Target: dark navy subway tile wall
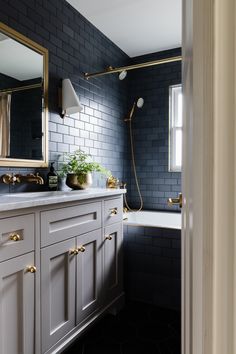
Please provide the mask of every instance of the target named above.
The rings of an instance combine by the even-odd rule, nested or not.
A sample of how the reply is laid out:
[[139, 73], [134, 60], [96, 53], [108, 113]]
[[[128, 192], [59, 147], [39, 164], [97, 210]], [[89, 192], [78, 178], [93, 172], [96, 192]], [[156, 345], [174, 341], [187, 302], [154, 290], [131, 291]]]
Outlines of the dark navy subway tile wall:
[[180, 309], [181, 299], [181, 230], [164, 229], [151, 227], [146, 227], [124, 226], [124, 233], [125, 275], [125, 290], [127, 299], [140, 301], [167, 308]]
[[[142, 109], [137, 109], [134, 115], [132, 124], [133, 128], [134, 146], [137, 171], [140, 187], [144, 202], [144, 209], [157, 210], [169, 209], [166, 201], [168, 197], [176, 197], [181, 190], [181, 173], [168, 172], [168, 141], [169, 107], [169, 86], [181, 83], [181, 61], [167, 64], [136, 70], [129, 72], [129, 104], [131, 108], [134, 99], [140, 97], [144, 97], [144, 105]], [[138, 208], [140, 204], [136, 186], [132, 171], [130, 174], [131, 164], [129, 162], [127, 174], [128, 190], [128, 201], [132, 207]], [[181, 55], [181, 49], [176, 49], [132, 58], [133, 63], [139, 63]]]
[[[126, 150], [125, 127], [122, 120], [127, 108], [127, 102], [128, 92], [127, 81], [119, 81], [116, 75], [94, 79], [86, 81], [83, 76], [83, 72], [92, 72], [102, 70], [109, 65], [120, 66], [129, 64], [129, 57], [123, 52], [64, 0], [0, 0], [0, 20], [4, 23], [47, 48], [49, 52], [49, 142], [50, 161], [57, 161], [62, 153], [73, 151], [79, 147], [92, 155], [94, 159], [102, 164], [118, 177], [123, 179], [125, 162], [127, 154]], [[62, 120], [59, 115], [58, 104], [58, 89], [62, 78], [70, 78], [84, 108], [79, 118], [66, 118]], [[96, 177], [95, 185], [104, 185], [104, 181]], [[11, 171], [32, 171], [29, 169], [23, 169], [16, 168]], [[6, 168], [1, 168], [0, 174], [10, 170]], [[45, 174], [45, 169], [40, 173]]]

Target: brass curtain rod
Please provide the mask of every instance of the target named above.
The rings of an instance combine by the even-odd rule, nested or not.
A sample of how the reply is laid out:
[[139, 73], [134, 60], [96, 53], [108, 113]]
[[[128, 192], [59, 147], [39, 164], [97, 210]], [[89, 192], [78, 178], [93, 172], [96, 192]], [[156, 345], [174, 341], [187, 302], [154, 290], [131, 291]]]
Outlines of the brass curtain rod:
[[21, 86], [14, 88], [2, 89], [1, 88], [0, 93], [9, 93], [21, 91], [26, 90], [42, 87], [42, 83], [37, 83], [39, 84], [35, 84], [29, 85]]
[[85, 73], [84, 76], [87, 80], [91, 78], [97, 77], [110, 74], [117, 73], [124, 71], [139, 69], [152, 66], [164, 64], [173, 62], [182, 61], [182, 56], [178, 56], [174, 57], [168, 58], [152, 61], [136, 64], [131, 65], [127, 66], [114, 68], [112, 67], [108, 67], [105, 71], [94, 73], [88, 74], [90, 73]]

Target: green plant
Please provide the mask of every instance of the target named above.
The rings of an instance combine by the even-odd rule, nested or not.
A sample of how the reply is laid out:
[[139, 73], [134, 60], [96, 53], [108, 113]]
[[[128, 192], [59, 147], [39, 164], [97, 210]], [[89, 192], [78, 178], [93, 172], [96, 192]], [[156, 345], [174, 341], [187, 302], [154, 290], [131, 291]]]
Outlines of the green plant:
[[102, 166], [98, 163], [88, 160], [91, 160], [91, 156], [80, 149], [79, 149], [72, 153], [66, 153], [64, 157], [64, 162], [61, 166], [60, 174], [62, 175], [66, 175], [71, 173], [76, 174], [79, 181], [83, 183], [84, 177], [85, 174], [96, 171], [108, 176], [111, 175], [110, 171], [109, 171]]

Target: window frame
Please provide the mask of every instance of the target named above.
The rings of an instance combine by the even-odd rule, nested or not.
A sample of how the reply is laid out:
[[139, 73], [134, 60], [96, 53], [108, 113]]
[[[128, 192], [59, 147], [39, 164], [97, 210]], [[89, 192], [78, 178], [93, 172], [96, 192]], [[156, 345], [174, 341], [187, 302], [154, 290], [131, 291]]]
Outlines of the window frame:
[[173, 124], [177, 121], [173, 119], [173, 90], [176, 88], [181, 88], [181, 92], [182, 90], [182, 83], [174, 85], [169, 86], [169, 118], [168, 137], [169, 141], [168, 142], [168, 151], [169, 149], [168, 158], [168, 171], [171, 172], [181, 172], [182, 170], [182, 158], [181, 161], [181, 166], [177, 165], [176, 162], [173, 157], [176, 150], [176, 132], [180, 131], [182, 134], [183, 130], [183, 120], [181, 126], [178, 126], [177, 124]]

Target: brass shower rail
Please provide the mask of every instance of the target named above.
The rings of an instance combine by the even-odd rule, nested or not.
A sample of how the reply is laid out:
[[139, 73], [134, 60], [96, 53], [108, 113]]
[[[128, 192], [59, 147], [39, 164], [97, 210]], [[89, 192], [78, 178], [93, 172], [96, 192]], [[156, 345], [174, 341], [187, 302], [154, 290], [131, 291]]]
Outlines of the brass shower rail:
[[114, 68], [110, 66], [104, 71], [99, 72], [95, 73], [85, 73], [84, 76], [87, 80], [91, 78], [97, 77], [110, 74], [117, 73], [124, 71], [139, 69], [147, 67], [169, 63], [180, 61], [182, 61], [182, 56], [177, 56], [175, 57], [174, 57], [162, 59], [136, 64], [131, 65], [127, 66]]
[[42, 87], [42, 83], [36, 83], [38, 84], [33, 84], [29, 85], [21, 86], [14, 88], [1, 89], [0, 92], [1, 93], [9, 93], [21, 91], [26, 90], [37, 88], [38, 88]]

